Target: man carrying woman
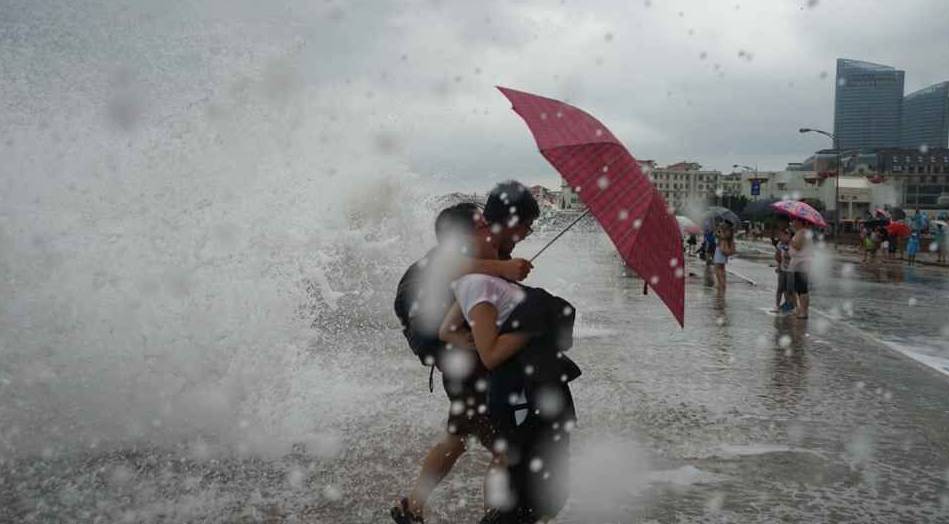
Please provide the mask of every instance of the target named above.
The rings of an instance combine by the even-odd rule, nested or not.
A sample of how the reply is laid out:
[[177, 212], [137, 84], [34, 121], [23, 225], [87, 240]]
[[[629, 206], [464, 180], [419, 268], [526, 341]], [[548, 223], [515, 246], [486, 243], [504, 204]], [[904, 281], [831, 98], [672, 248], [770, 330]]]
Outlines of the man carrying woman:
[[[442, 321], [437, 334], [445, 344], [441, 359], [448, 361], [475, 356], [467, 382], [473, 384], [474, 392], [463, 400], [453, 400], [451, 413], [478, 420], [476, 434], [495, 454], [486, 480], [497, 479], [502, 481], [485, 483], [486, 515], [482, 522], [530, 522], [555, 516], [566, 500], [567, 450], [570, 430], [576, 419], [567, 383], [580, 374], [578, 368], [561, 353], [571, 344], [573, 309], [564, 301], [535, 288], [528, 288], [485, 272], [471, 272], [456, 279], [450, 289], [455, 302]], [[531, 233], [531, 224], [540, 212], [536, 203], [523, 185], [513, 182], [499, 185], [489, 196], [484, 211], [473, 216], [459, 216], [450, 226], [445, 244], [474, 258], [488, 261], [510, 256], [513, 246]], [[397, 523], [422, 522], [423, 502], [465, 449], [457, 434], [460, 425], [449, 417], [448, 437], [429, 453], [412, 494], [390, 512]], [[439, 460], [437, 454], [444, 454], [447, 459]], [[508, 493], [505, 483], [514, 491]]]

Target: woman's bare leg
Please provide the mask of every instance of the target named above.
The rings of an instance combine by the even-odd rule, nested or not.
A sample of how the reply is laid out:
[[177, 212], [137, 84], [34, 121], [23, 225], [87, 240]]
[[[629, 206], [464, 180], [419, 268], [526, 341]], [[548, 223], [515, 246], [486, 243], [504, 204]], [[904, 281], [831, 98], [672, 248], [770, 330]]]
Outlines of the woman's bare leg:
[[715, 275], [719, 291], [724, 294], [726, 287], [726, 279], [725, 266], [721, 264], [715, 264]]
[[798, 294], [799, 307], [798, 316], [800, 318], [807, 318], [809, 315], [809, 294]]

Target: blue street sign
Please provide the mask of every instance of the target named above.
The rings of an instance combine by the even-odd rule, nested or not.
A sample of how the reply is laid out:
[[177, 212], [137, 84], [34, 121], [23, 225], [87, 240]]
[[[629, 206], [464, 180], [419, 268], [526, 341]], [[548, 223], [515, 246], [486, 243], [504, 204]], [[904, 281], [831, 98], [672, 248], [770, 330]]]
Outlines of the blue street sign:
[[751, 195], [754, 196], [759, 196], [760, 194], [760, 187], [761, 185], [759, 180], [752, 180], [751, 183]]

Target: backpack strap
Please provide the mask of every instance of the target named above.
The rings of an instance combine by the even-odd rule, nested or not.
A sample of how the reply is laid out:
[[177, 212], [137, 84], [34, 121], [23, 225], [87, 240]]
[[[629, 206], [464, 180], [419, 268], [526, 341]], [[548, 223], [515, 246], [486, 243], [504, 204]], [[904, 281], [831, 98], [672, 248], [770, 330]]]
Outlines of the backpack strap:
[[429, 387], [430, 393], [434, 393], [434, 378], [433, 380], [434, 375], [435, 365], [433, 364], [432, 363], [431, 367], [429, 379]]

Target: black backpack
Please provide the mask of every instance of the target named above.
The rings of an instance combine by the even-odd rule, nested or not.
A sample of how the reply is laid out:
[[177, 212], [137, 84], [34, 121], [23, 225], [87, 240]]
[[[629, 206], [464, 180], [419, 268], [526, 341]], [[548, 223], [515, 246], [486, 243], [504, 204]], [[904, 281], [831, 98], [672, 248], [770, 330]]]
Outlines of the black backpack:
[[[421, 294], [425, 276], [425, 267], [432, 254], [431, 252], [425, 258], [411, 265], [399, 282], [394, 303], [394, 310], [402, 326], [402, 331], [410, 348], [424, 366], [434, 366], [444, 346], [438, 335], [440, 321], [445, 316], [453, 300], [448, 282], [443, 289], [435, 289], [429, 290], [434, 296], [423, 297]], [[421, 300], [425, 300], [426, 316], [439, 321], [428, 326], [419, 315]]]

